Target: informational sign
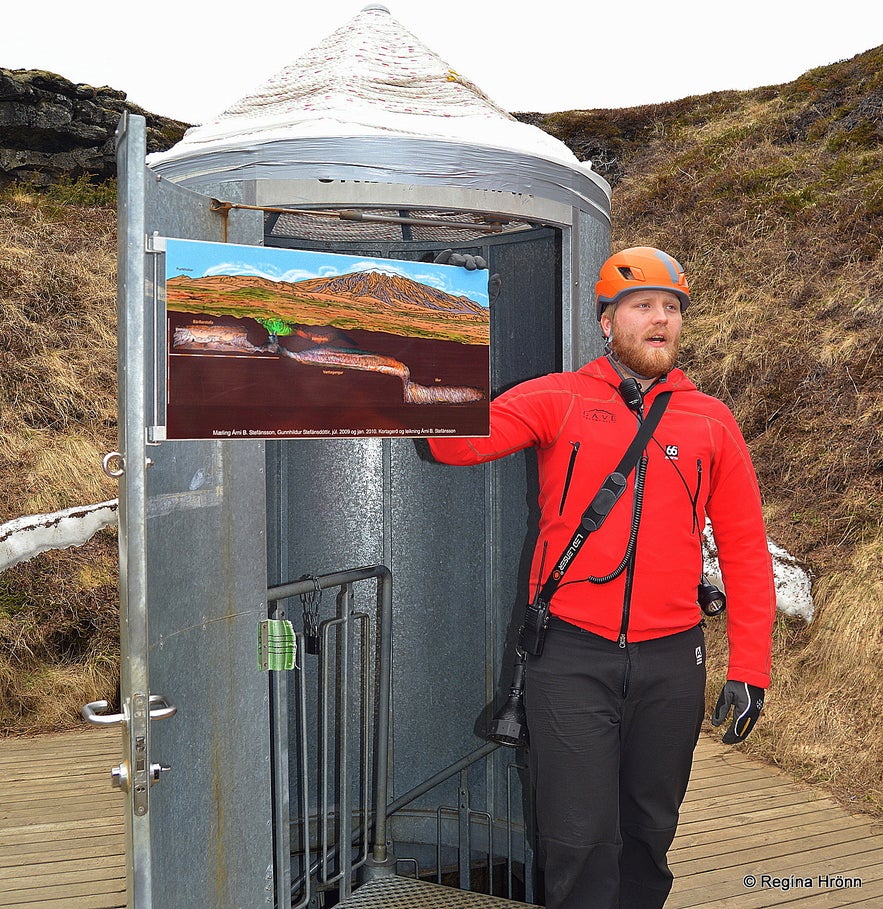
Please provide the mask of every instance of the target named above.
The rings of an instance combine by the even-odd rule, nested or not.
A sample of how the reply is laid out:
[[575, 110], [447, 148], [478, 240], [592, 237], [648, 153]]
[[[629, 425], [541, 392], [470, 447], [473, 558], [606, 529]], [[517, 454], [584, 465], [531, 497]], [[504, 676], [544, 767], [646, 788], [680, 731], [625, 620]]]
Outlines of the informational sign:
[[459, 266], [157, 237], [153, 248], [165, 252], [165, 291], [167, 364], [164, 438], [172, 439], [382, 438], [488, 434], [490, 322], [486, 270], [468, 270]]

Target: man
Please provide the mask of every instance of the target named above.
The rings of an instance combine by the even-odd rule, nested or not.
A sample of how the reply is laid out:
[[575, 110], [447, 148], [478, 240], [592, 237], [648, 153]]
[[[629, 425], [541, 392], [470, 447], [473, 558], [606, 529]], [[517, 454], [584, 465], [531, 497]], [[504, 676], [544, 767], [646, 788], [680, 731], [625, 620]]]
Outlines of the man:
[[665, 391], [671, 392], [668, 405], [626, 487], [598, 528], [586, 536], [549, 600], [551, 614], [540, 655], [527, 655], [525, 697], [538, 834], [549, 909], [660, 909], [673, 884], [666, 857], [674, 835], [704, 711], [705, 653], [698, 588], [702, 579], [702, 534], [707, 516], [712, 521], [727, 598], [729, 673], [711, 722], [721, 725], [733, 707], [734, 718], [723, 739], [728, 743], [744, 740], [758, 718], [769, 681], [775, 593], [757, 482], [747, 447], [730, 411], [722, 402], [701, 393], [675, 364], [689, 289], [680, 263], [660, 250], [638, 247], [613, 254], [601, 268], [595, 312], [606, 340], [606, 354], [573, 373], [553, 374], [524, 382], [499, 396], [491, 404], [489, 438], [430, 439], [435, 459], [452, 465], [486, 462], [532, 446], [538, 451], [540, 526], [531, 572], [531, 597], [542, 589], [603, 481], [615, 470], [651, 405]]

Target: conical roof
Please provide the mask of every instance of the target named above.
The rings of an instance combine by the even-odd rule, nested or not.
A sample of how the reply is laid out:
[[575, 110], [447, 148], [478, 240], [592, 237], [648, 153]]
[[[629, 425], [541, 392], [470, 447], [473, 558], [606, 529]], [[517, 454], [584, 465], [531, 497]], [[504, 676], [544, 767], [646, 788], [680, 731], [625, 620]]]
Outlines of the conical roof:
[[297, 138], [338, 138], [376, 136], [409, 137], [500, 148], [534, 155], [586, 171], [565, 144], [539, 129], [520, 122], [493, 102], [481, 89], [453, 69], [396, 20], [384, 6], [372, 3], [310, 50], [212, 120], [190, 129], [173, 149], [147, 158], [152, 167], [196, 156]]

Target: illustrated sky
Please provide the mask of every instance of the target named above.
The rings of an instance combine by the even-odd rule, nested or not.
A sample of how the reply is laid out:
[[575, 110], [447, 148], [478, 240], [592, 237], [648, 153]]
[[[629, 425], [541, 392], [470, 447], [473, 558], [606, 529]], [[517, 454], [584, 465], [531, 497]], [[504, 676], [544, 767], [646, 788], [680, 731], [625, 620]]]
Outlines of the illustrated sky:
[[481, 306], [488, 306], [487, 271], [471, 270], [461, 267], [377, 258], [358, 257], [329, 253], [203, 242], [169, 238], [162, 241], [166, 251], [166, 279], [181, 275], [196, 278], [212, 275], [246, 275], [291, 283], [317, 277], [327, 278], [354, 272], [372, 271], [403, 276], [423, 284], [437, 288], [453, 296], [466, 296]]

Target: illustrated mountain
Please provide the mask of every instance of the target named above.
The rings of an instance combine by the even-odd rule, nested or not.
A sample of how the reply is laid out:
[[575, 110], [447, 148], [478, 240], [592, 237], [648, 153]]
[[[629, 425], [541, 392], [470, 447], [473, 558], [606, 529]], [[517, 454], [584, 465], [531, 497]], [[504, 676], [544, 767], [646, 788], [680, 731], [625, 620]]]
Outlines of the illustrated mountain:
[[256, 276], [224, 275], [197, 278], [181, 275], [167, 280], [167, 305], [170, 310], [261, 319], [274, 318], [292, 324], [326, 325], [456, 341], [473, 344], [489, 344], [489, 310], [465, 296], [456, 296], [401, 276], [371, 271], [292, 282], [275, 281]]
[[291, 285], [300, 292], [322, 296], [341, 296], [352, 299], [368, 298], [394, 306], [415, 305], [438, 311], [472, 314], [487, 318], [487, 310], [466, 296], [453, 296], [433, 287], [419, 283], [405, 277], [371, 271], [351, 273], [331, 278], [320, 278], [304, 280]]

